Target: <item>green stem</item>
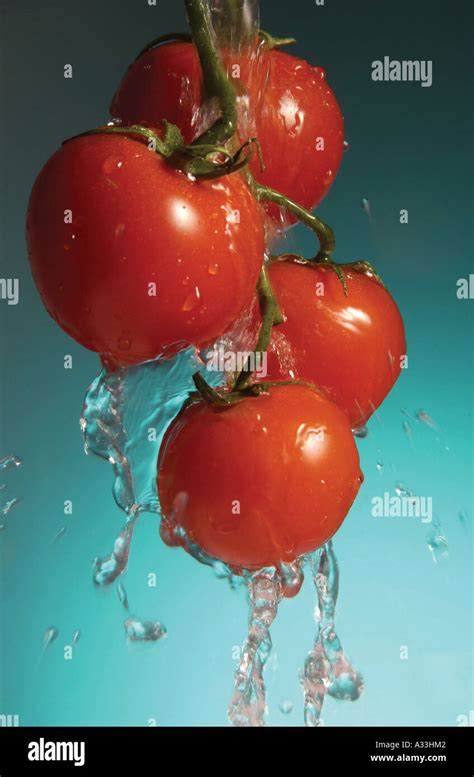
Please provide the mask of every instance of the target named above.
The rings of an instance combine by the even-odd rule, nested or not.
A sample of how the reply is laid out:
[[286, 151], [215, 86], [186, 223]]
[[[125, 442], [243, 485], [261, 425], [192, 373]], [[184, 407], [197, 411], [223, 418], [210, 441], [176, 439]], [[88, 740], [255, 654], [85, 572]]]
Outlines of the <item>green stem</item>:
[[335, 249], [335, 237], [332, 229], [315, 215], [309, 212], [303, 207], [279, 192], [268, 187], [256, 183], [255, 188], [256, 197], [260, 201], [269, 201], [274, 203], [285, 209], [310, 228], [316, 235], [320, 244], [320, 249], [314, 261], [318, 263], [326, 263], [331, 261], [331, 256]]
[[269, 50], [287, 45], [291, 45], [296, 43], [296, 38], [276, 38], [266, 31], [259, 28], [258, 32], [260, 36], [264, 41], [266, 46]]
[[[259, 300], [262, 319], [262, 323], [254, 353], [265, 353], [268, 349], [271, 339], [273, 326], [283, 322], [283, 317], [274, 293], [270, 280], [266, 266], [264, 266], [261, 271], [257, 288], [259, 296]], [[250, 360], [248, 360], [244, 368], [237, 378], [234, 385], [233, 389], [238, 391], [248, 387], [252, 377], [253, 372], [251, 368]]]
[[211, 128], [195, 141], [193, 145], [210, 144], [217, 144], [222, 145], [235, 134], [237, 123], [236, 93], [221, 61], [217, 50], [209, 12], [204, 0], [185, 0], [186, 9], [193, 38], [199, 57], [203, 74], [204, 84], [207, 97], [217, 99], [222, 113], [221, 117], [217, 120]]

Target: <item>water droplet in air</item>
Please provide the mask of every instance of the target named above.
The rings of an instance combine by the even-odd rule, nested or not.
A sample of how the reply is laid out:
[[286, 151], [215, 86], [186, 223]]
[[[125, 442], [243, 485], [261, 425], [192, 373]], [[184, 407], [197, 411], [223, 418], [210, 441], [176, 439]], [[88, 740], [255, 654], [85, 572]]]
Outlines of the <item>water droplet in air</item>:
[[294, 707], [293, 702], [289, 701], [290, 700], [286, 700], [282, 702], [281, 702], [279, 706], [279, 709], [281, 713], [287, 715], [291, 713], [293, 711]]
[[350, 146], [349, 142], [345, 141], [343, 143], [343, 151], [346, 152], [349, 150], [350, 150]]
[[437, 426], [435, 422], [431, 416], [425, 411], [425, 410], [421, 409], [416, 412], [416, 419], [420, 422], [424, 424], [433, 429], [437, 430]]
[[157, 641], [166, 636], [166, 628], [158, 621], [144, 621], [134, 618], [129, 618], [124, 623], [124, 627], [128, 637], [132, 641]]
[[0, 471], [5, 471], [12, 468], [17, 467], [21, 465], [21, 460], [15, 456], [10, 455], [0, 459]]
[[372, 217], [371, 210], [371, 208], [369, 200], [365, 198], [364, 197], [361, 201], [361, 205], [362, 209], [367, 216], [369, 220], [370, 221]]
[[405, 434], [409, 441], [411, 441], [412, 437], [412, 429], [411, 425], [408, 420], [403, 420], [402, 424], [403, 430]]
[[447, 539], [439, 522], [435, 521], [433, 524], [432, 530], [428, 536], [427, 541], [428, 547], [432, 555], [434, 563], [437, 564], [439, 559], [448, 555], [448, 546]]
[[124, 587], [121, 582], [118, 582], [117, 588], [117, 592], [118, 596], [120, 602], [127, 611], [129, 608], [128, 598], [127, 593]]
[[59, 530], [54, 536], [50, 544], [52, 545], [64, 535], [66, 531], [66, 527], [63, 527], [59, 529]]
[[4, 505], [1, 512], [4, 516], [11, 512], [11, 511], [15, 506], [19, 504], [21, 500], [19, 498], [15, 497], [7, 501]]
[[378, 454], [378, 455], [376, 467], [378, 471], [381, 471], [383, 469], [384, 465], [381, 454], [381, 452], [379, 449]]
[[413, 492], [409, 489], [407, 485], [401, 482], [397, 482], [395, 485], [395, 491], [398, 497], [399, 496], [406, 496], [410, 497], [413, 496]]
[[57, 638], [59, 634], [58, 629], [54, 627], [50, 627], [45, 630], [43, 637], [43, 650], [46, 650], [49, 646], [53, 644]]

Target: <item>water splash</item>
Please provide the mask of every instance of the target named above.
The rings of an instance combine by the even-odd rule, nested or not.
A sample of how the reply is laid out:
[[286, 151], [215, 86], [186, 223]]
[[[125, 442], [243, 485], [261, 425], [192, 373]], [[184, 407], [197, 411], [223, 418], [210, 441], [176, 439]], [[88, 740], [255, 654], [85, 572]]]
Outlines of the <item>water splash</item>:
[[228, 710], [229, 719], [235, 726], [244, 727], [252, 726], [263, 727], [266, 708], [266, 698], [263, 672], [272, 648], [270, 628], [276, 616], [281, 596], [281, 586], [277, 575], [274, 571], [262, 571], [250, 577], [248, 587], [250, 604], [249, 627], [247, 639], [243, 648], [242, 655], [235, 677], [234, 691]]
[[327, 545], [311, 554], [308, 558], [317, 595], [317, 604], [315, 612], [317, 630], [314, 645], [305, 662], [300, 678], [304, 694], [304, 714], [305, 726], [316, 727], [321, 725], [321, 714], [326, 694], [340, 700], [355, 700], [359, 698], [364, 688], [364, 682], [362, 676], [349, 662], [344, 654], [341, 643], [335, 631], [335, 610], [339, 587], [339, 568], [331, 541]]
[[115, 541], [113, 549], [111, 553], [103, 559], [96, 557], [93, 563], [93, 579], [95, 584], [99, 586], [107, 586], [114, 582], [125, 570], [127, 566], [129, 557], [131, 543], [138, 512], [132, 514]]

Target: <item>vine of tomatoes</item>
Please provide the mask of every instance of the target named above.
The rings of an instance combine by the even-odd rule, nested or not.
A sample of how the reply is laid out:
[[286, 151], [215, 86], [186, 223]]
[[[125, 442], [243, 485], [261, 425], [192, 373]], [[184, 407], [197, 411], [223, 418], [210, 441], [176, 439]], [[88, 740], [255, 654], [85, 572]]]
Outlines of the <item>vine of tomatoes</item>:
[[[336, 264], [332, 257], [336, 243], [332, 230], [310, 211], [327, 194], [340, 166], [344, 144], [342, 113], [322, 70], [278, 49], [281, 42], [262, 32], [235, 51], [225, 48], [218, 54], [205, 0], [185, 0], [192, 35], [172, 35], [151, 43], [130, 66], [111, 101], [112, 123], [67, 140], [45, 165], [34, 184], [28, 208], [27, 235], [32, 272], [45, 307], [57, 323], [80, 344], [100, 354], [104, 363], [120, 367], [172, 356], [183, 348], [208, 346], [234, 325], [244, 311], [252, 311], [259, 333], [254, 351], [268, 354], [269, 374], [260, 382], [249, 364], [221, 389], [211, 389], [200, 374], [195, 375], [196, 389], [166, 433], [157, 463], [157, 487], [164, 519], [177, 529], [167, 534], [168, 542], [197, 544], [205, 553], [238, 569], [253, 569], [290, 562], [326, 543], [344, 521], [363, 479], [351, 428], [365, 423], [396, 382], [406, 347], [403, 322], [396, 304], [369, 263]], [[266, 242], [284, 210], [288, 222], [300, 220], [316, 233], [321, 248], [314, 259], [287, 256], [268, 259]]]

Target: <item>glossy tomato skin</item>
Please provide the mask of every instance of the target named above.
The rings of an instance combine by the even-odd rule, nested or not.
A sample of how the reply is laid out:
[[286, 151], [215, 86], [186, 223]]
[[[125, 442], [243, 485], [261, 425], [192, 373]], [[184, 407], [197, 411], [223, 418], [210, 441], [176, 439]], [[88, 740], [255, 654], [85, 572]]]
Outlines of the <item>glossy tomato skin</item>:
[[269, 388], [268, 394], [255, 398], [247, 398], [229, 408], [215, 409], [201, 402], [186, 407], [171, 426], [164, 439], [159, 456], [157, 485], [163, 514], [169, 518], [180, 504], [176, 519], [189, 539], [212, 557], [239, 568], [252, 569], [289, 562], [326, 542], [337, 530], [345, 518], [363, 480], [356, 446], [346, 416], [323, 396], [307, 386], [294, 384]]
[[[269, 58], [269, 72], [261, 111], [256, 113], [256, 131], [261, 144], [265, 170], [261, 173], [257, 156], [253, 157], [250, 164], [253, 174], [261, 184], [276, 189], [309, 210], [319, 205], [329, 190], [340, 167], [344, 145], [344, 126], [342, 114], [335, 96], [327, 83], [324, 70], [312, 66], [304, 60], [274, 49]], [[268, 210], [273, 219], [278, 219], [279, 209], [273, 204], [268, 206]], [[287, 221], [291, 222], [295, 220], [286, 214]], [[253, 93], [253, 102], [257, 101], [258, 95]]]
[[[262, 146], [265, 169], [262, 173], [257, 155], [252, 155], [251, 168], [256, 180], [279, 191], [310, 210], [319, 204], [331, 186], [341, 163], [344, 140], [343, 118], [337, 101], [326, 81], [324, 71], [295, 56], [274, 49], [259, 54], [259, 67], [253, 60], [242, 56], [238, 62], [240, 70], [234, 70], [232, 55], [226, 57], [229, 74], [239, 73], [240, 80], [247, 88], [255, 125], [249, 129], [246, 122], [241, 123], [239, 133], [243, 143], [255, 132]], [[112, 116], [127, 123], [142, 123], [156, 125], [164, 118], [179, 125], [188, 142], [208, 126], [199, 119], [199, 110], [203, 99], [199, 61], [194, 46], [189, 43], [170, 43], [151, 50], [130, 66], [121, 83], [111, 106]], [[280, 222], [280, 210], [271, 203], [268, 210], [273, 219]], [[179, 100], [179, 84], [186, 85]]]
[[407, 353], [403, 321], [397, 306], [387, 290], [372, 277], [353, 270], [346, 272], [348, 295], [345, 296], [340, 280], [331, 269], [288, 261], [274, 261], [269, 267], [269, 275], [285, 321], [273, 330], [272, 340], [268, 356], [268, 375], [264, 380], [279, 380], [291, 378], [309, 381], [325, 390], [330, 398], [345, 411], [353, 428], [363, 425], [382, 402], [397, 380], [401, 370], [401, 357]]
[[146, 361], [164, 353], [175, 352], [186, 344], [205, 345], [221, 335], [251, 302], [264, 254], [264, 231], [261, 211], [239, 174], [215, 181], [191, 181], [143, 144], [125, 136], [98, 134], [72, 140], [62, 146], [45, 165], [34, 185], [29, 204], [27, 230], [29, 253], [34, 278], [48, 312], [69, 335], [86, 347], [125, 365]]
[[191, 143], [199, 129], [199, 112], [202, 101], [202, 74], [198, 56], [193, 44], [177, 41], [158, 46], [142, 55], [130, 65], [122, 80], [110, 106], [111, 115], [127, 125], [136, 124], [153, 127], [158, 126], [163, 119], [179, 126], [186, 143]]

